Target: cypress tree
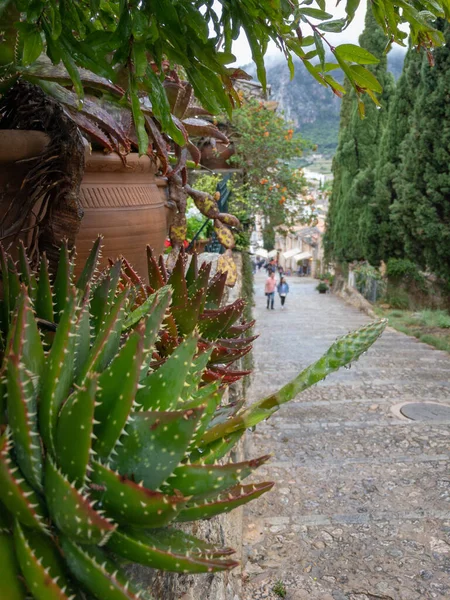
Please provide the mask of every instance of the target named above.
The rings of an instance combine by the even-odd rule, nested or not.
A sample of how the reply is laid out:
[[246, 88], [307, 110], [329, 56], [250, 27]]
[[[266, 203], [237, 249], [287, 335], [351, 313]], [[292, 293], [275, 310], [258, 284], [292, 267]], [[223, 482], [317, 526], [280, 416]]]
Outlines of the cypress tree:
[[402, 73], [399, 79], [390, 103], [387, 121], [380, 143], [373, 180], [374, 190], [373, 196], [367, 204], [366, 216], [365, 257], [372, 264], [379, 264], [381, 260], [387, 261], [391, 257], [400, 257], [404, 256], [403, 240], [397, 223], [392, 223], [391, 208], [397, 197], [394, 183], [398, 175], [401, 162], [401, 144], [408, 132], [412, 113], [420, 79], [421, 64], [424, 57], [422, 52], [418, 51], [414, 48], [410, 48], [407, 53]]
[[385, 53], [386, 37], [374, 18], [370, 2], [368, 4], [365, 21], [365, 28], [359, 39], [360, 45], [378, 58], [380, 63], [368, 66], [383, 88], [383, 92], [380, 97], [381, 111], [377, 108], [370, 98], [364, 96], [365, 118], [360, 118], [356, 94], [352, 88], [342, 104], [340, 130], [338, 147], [333, 163], [333, 184], [325, 243], [327, 256], [341, 262], [349, 262], [364, 258], [364, 238], [366, 234], [365, 219], [365, 209], [373, 190], [373, 167], [378, 146], [386, 122], [388, 101], [394, 86], [393, 76], [387, 72], [387, 58]]
[[450, 24], [442, 20], [438, 23], [446, 38], [446, 45], [434, 50], [435, 66], [430, 66], [425, 59], [422, 63], [420, 83], [408, 133], [401, 146], [402, 164], [399, 177], [395, 185], [397, 197], [392, 209], [393, 222], [397, 225], [403, 238], [406, 256], [421, 266], [450, 281], [450, 28]]

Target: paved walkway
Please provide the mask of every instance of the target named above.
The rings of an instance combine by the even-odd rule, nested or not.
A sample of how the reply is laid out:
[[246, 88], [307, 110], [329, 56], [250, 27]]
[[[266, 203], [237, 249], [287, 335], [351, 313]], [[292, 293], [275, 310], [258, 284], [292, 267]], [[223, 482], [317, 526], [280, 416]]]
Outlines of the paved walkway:
[[[246, 507], [244, 528], [245, 592], [242, 600], [274, 599], [282, 597], [271, 591], [275, 582], [283, 581], [287, 600], [407, 600], [450, 599], [450, 420], [421, 422], [403, 419], [392, 408], [405, 401], [438, 401], [450, 405], [450, 356], [403, 334], [388, 330], [370, 351], [348, 370], [342, 370], [300, 396], [248, 436], [248, 452], [252, 457], [272, 452], [272, 462], [258, 470], [256, 479], [277, 481], [274, 490]], [[256, 371], [250, 392], [250, 401], [274, 391], [322, 354], [336, 337], [369, 321], [367, 317], [332, 295], [320, 295], [314, 290], [316, 281], [291, 277], [286, 310], [281, 311], [278, 298], [275, 311], [266, 311], [263, 290], [264, 277], [259, 273], [256, 277], [256, 315], [259, 338], [255, 344]]]

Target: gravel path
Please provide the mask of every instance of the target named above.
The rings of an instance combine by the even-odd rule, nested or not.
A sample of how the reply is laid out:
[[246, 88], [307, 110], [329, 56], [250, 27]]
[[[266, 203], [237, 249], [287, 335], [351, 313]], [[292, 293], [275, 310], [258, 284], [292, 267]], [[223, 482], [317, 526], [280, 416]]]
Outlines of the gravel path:
[[[403, 334], [389, 329], [370, 351], [348, 370], [331, 375], [326, 381], [307, 391], [248, 436], [248, 455], [253, 456], [272, 453], [273, 459], [259, 470], [255, 479], [276, 481], [274, 490], [246, 507], [244, 526], [244, 600], [276, 599], [284, 596], [288, 600], [421, 600], [450, 598], [450, 409], [447, 417], [440, 414], [436, 420], [412, 421], [401, 416], [398, 405], [407, 402], [438, 402], [450, 407], [450, 356]], [[286, 309], [282, 311], [277, 298], [275, 311], [266, 310], [263, 289], [265, 277], [260, 273], [256, 277], [256, 310], [258, 340], [255, 344], [256, 369], [250, 392], [250, 402], [274, 391], [322, 354], [336, 337], [370, 321], [367, 317], [332, 295], [319, 295], [315, 290], [316, 281], [291, 277]], [[272, 590], [278, 581], [278, 595]]]

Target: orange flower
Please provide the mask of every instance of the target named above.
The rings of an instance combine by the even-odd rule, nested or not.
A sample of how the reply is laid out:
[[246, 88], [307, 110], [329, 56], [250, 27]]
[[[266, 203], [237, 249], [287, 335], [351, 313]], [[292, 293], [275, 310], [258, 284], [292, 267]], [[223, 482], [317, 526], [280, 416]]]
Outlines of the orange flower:
[[270, 135], [268, 131], [265, 131], [264, 133], [264, 137], [268, 137]]

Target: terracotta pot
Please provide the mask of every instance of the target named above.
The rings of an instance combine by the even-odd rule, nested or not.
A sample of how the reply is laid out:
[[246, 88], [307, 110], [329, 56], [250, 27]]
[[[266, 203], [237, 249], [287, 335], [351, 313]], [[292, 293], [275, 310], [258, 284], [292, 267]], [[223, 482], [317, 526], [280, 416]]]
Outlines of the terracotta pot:
[[227, 145], [221, 142], [217, 141], [215, 147], [209, 144], [204, 146], [201, 150], [201, 165], [211, 169], [229, 169], [230, 165], [226, 162], [235, 152], [233, 145]]
[[99, 233], [104, 235], [103, 256], [101, 266], [106, 266], [109, 258], [115, 259], [122, 254], [143, 277], [147, 278], [146, 244], [148, 244], [158, 253], [164, 251], [164, 242], [167, 237], [171, 211], [165, 196], [166, 180], [155, 177], [156, 167], [148, 156], [140, 157], [136, 154], [128, 154], [125, 167], [118, 155], [95, 152], [87, 158], [85, 172], [80, 190], [80, 203], [84, 211], [80, 229], [76, 239], [78, 265], [82, 265], [87, 257], [93, 241]]
[[[20, 238], [28, 247], [31, 236], [30, 229], [35, 225], [35, 213], [23, 219], [25, 206], [20, 202], [12, 203], [19, 195], [23, 181], [29, 172], [37, 163], [31, 159], [36, 158], [44, 152], [50, 141], [49, 137], [43, 132], [28, 130], [0, 130], [0, 234], [17, 226], [21, 229], [28, 230], [3, 240], [6, 246], [13, 241], [11, 252], [16, 259], [16, 244]], [[22, 199], [24, 203], [29, 199], [27, 197]], [[31, 211], [33, 205], [26, 208]]]

